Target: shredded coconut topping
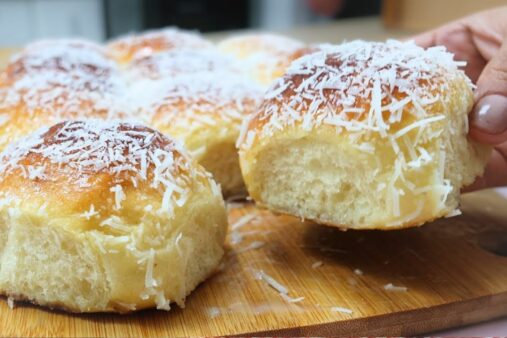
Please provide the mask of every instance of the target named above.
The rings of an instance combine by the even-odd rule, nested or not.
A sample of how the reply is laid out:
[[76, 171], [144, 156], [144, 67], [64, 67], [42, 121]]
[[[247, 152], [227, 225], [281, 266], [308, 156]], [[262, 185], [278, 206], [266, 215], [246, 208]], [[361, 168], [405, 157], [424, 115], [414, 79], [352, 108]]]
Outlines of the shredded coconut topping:
[[[128, 123], [115, 121], [107, 122], [96, 120], [62, 122], [49, 129], [45, 128], [9, 146], [0, 156], [0, 180], [16, 171], [28, 179], [32, 179], [24, 163], [28, 161], [32, 167], [44, 168], [56, 165], [60, 173], [66, 173], [66, 178], [81, 187], [90, 186], [90, 181], [97, 172], [107, 172], [113, 177], [111, 191], [117, 209], [121, 208], [121, 202], [126, 198], [121, 184], [131, 184], [131, 177], [148, 183], [151, 187], [160, 191], [163, 195], [161, 210], [171, 213], [174, 205], [182, 206], [190, 188], [190, 176], [197, 174], [192, 172], [189, 160], [181, 146], [152, 129]], [[93, 207], [83, 217], [88, 218], [94, 216], [95, 212]]]
[[153, 54], [157, 52], [178, 48], [213, 48], [212, 43], [202, 38], [197, 32], [179, 29], [174, 27], [169, 28], [146, 31], [140, 34], [133, 34], [120, 37], [110, 42], [109, 49], [120, 58], [126, 58], [128, 62], [130, 58], [137, 58]]
[[351, 309], [343, 307], [336, 306], [331, 308], [331, 311], [336, 312], [338, 312], [347, 314], [351, 314], [354, 312]]
[[7, 303], [9, 307], [11, 310], [14, 309], [15, 305], [15, 301], [13, 297], [9, 296], [7, 298]]
[[[264, 122], [262, 130], [265, 134], [271, 134], [277, 129], [298, 123], [308, 130], [323, 124], [345, 129], [352, 132], [365, 130], [369, 132], [376, 132], [387, 138], [390, 125], [401, 120], [401, 114], [406, 111], [421, 119], [426, 113], [424, 107], [434, 103], [440, 99], [439, 95], [446, 87], [448, 76], [462, 76], [466, 78], [458, 68], [461, 63], [454, 61], [453, 56], [442, 47], [434, 47], [425, 50], [411, 42], [402, 42], [390, 40], [384, 43], [357, 41], [335, 46], [325, 46], [319, 51], [302, 57], [292, 63], [285, 76], [279, 79], [265, 94], [264, 103], [255, 117]], [[251, 145], [243, 143], [243, 148]], [[403, 110], [408, 107], [413, 109]]]
[[241, 73], [241, 68], [235, 59], [211, 49], [196, 50], [190, 49], [178, 49], [134, 58], [129, 65], [127, 70], [132, 81], [145, 78], [156, 79], [166, 78], [184, 74], [188, 74], [215, 71], [231, 71], [237, 73]]
[[264, 241], [254, 241], [249, 244], [250, 245], [244, 246], [243, 246], [240, 248], [235, 250], [236, 254], [258, 249], [262, 247], [266, 244]]
[[255, 271], [255, 278], [263, 281], [272, 288], [276, 290], [283, 299], [289, 303], [298, 303], [304, 300], [306, 298], [304, 297], [290, 297], [289, 295], [289, 291], [287, 288], [272, 277], [264, 272], [263, 270], [257, 270], [259, 271]]
[[25, 50], [13, 57], [4, 75], [7, 79], [8, 86], [0, 87], [0, 111], [10, 111], [22, 103], [26, 113], [32, 114], [36, 111], [41, 110], [58, 122], [64, 119], [89, 114], [100, 116], [111, 114], [117, 102], [115, 99], [124, 94], [126, 85], [122, 79], [116, 64], [104, 54], [100, 46], [88, 42], [69, 40], [56, 40], [35, 43], [27, 46]]
[[248, 214], [244, 215], [241, 217], [234, 223], [230, 225], [231, 230], [234, 231], [238, 230], [242, 227], [246, 225], [255, 219], [259, 217], [257, 214], [251, 213], [252, 214]]
[[85, 213], [80, 214], [80, 217], [82, 217], [86, 219], [86, 220], [90, 220], [93, 217], [99, 215], [99, 212], [95, 210], [95, 208], [94, 204], [91, 204], [89, 210], [84, 212]]
[[317, 261], [315, 262], [311, 265], [312, 269], [316, 269], [322, 266], [323, 264], [323, 262], [321, 261]]
[[245, 115], [253, 111], [262, 98], [262, 89], [258, 86], [242, 77], [234, 75], [228, 72], [206, 72], [197, 74], [183, 75], [173, 78], [155, 81], [148, 81], [140, 82], [131, 89], [135, 93], [139, 92], [138, 86], [142, 87], [146, 96], [138, 96], [133, 104], [142, 111], [149, 110], [144, 114], [159, 113], [155, 121], [157, 125], [183, 124], [180, 126], [186, 129], [198, 126], [215, 125], [217, 120], [211, 117], [220, 114], [220, 120], [238, 123], [238, 129]]
[[384, 285], [384, 289], [387, 291], [401, 292], [405, 292], [408, 291], [408, 288], [403, 286], [396, 286], [391, 283], [387, 283], [389, 284]]

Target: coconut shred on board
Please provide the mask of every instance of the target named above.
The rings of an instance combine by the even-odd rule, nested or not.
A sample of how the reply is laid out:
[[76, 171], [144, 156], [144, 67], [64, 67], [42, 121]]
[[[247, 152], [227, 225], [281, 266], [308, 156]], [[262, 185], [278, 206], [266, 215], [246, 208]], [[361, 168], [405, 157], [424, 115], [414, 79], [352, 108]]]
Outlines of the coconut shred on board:
[[297, 303], [302, 301], [306, 298], [302, 297], [294, 297], [294, 298], [289, 296], [289, 291], [287, 288], [272, 277], [264, 272], [263, 270], [259, 270], [255, 272], [254, 277], [259, 280], [264, 281], [267, 285], [276, 290], [283, 299], [289, 303]]
[[396, 286], [391, 283], [387, 283], [389, 284], [384, 285], [384, 289], [387, 291], [400, 292], [404, 292], [408, 291], [408, 288], [403, 286]]
[[337, 307], [333, 307], [332, 306], [331, 311], [336, 312], [338, 312], [347, 314], [351, 314], [354, 312], [351, 309], [343, 307], [341, 307], [335, 306]]
[[248, 214], [243, 216], [230, 226], [232, 232], [233, 231], [237, 230], [240, 228], [254, 220], [259, 215], [251, 213], [253, 214]]

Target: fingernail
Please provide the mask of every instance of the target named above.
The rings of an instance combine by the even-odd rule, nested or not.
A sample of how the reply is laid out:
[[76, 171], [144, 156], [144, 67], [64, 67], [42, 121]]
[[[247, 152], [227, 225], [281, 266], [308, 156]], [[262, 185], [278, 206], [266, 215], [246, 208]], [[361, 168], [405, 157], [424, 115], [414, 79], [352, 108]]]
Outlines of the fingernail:
[[500, 95], [489, 95], [480, 99], [477, 103], [471, 115], [470, 121], [472, 126], [486, 133], [495, 135], [500, 134], [507, 130], [507, 97]]

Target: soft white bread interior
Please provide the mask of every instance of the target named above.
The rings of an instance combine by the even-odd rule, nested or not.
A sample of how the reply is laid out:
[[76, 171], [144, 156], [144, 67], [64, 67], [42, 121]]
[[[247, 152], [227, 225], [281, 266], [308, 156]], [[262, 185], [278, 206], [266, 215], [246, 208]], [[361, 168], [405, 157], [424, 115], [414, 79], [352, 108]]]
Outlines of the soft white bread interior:
[[0, 157], [0, 294], [48, 306], [79, 312], [113, 311], [124, 312], [155, 307], [168, 310], [172, 301], [183, 307], [185, 297], [216, 268], [223, 254], [223, 246], [227, 225], [226, 212], [219, 188], [204, 169], [188, 157], [178, 144], [158, 132], [142, 126], [125, 123], [91, 120], [60, 123], [48, 129], [44, 129], [10, 146]]
[[460, 188], [473, 182], [476, 176], [481, 175], [490, 153], [489, 147], [480, 145], [468, 138], [468, 115], [473, 103], [472, 84], [453, 59], [453, 55], [438, 47], [425, 50], [409, 42], [389, 41], [385, 43], [355, 41], [338, 46], [328, 46], [320, 51], [303, 57], [295, 61], [284, 76], [268, 90], [260, 109], [246, 120], [239, 141], [241, 167], [249, 194], [258, 204], [271, 209], [343, 228], [364, 229], [392, 229], [419, 225], [440, 217], [456, 214], [459, 203]]
[[225, 71], [212, 71], [178, 76], [155, 81], [138, 82], [139, 90], [134, 86], [132, 90], [136, 93], [144, 90], [147, 95], [143, 97], [138, 96], [136, 102], [139, 107], [139, 118], [147, 118], [147, 124], [160, 131], [182, 141], [192, 155], [205, 169], [209, 171], [221, 186], [224, 197], [228, 197], [246, 194], [239, 164], [238, 154], [235, 145], [244, 117], [253, 112], [260, 101], [263, 91], [259, 86], [244, 78]]

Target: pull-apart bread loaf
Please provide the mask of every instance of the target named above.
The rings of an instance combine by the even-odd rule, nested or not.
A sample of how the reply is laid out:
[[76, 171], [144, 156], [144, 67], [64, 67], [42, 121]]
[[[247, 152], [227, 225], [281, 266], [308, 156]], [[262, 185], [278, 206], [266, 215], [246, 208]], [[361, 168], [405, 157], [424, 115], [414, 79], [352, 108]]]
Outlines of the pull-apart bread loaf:
[[303, 57], [293, 62], [286, 74], [269, 89], [258, 112], [245, 121], [239, 141], [241, 168], [249, 194], [259, 205], [337, 227], [360, 229], [392, 229], [419, 225], [443, 216], [455, 215], [459, 204], [460, 188], [473, 182], [476, 176], [481, 175], [490, 152], [488, 147], [477, 144], [468, 138], [468, 114], [473, 104], [472, 83], [458, 67], [462, 64], [453, 60], [453, 56], [442, 47], [423, 49], [410, 42], [389, 41], [385, 43], [356, 41], [337, 46], [327, 46], [320, 51]]
[[0, 156], [0, 293], [18, 299], [77, 312], [113, 311], [124, 312], [153, 307], [168, 310], [172, 301], [183, 307], [185, 297], [216, 268], [223, 254], [223, 246], [227, 223], [226, 212], [219, 188], [204, 169], [188, 157], [176, 142], [147, 127], [125, 123], [90, 120], [58, 123], [50, 128], [45, 128], [9, 146]]

